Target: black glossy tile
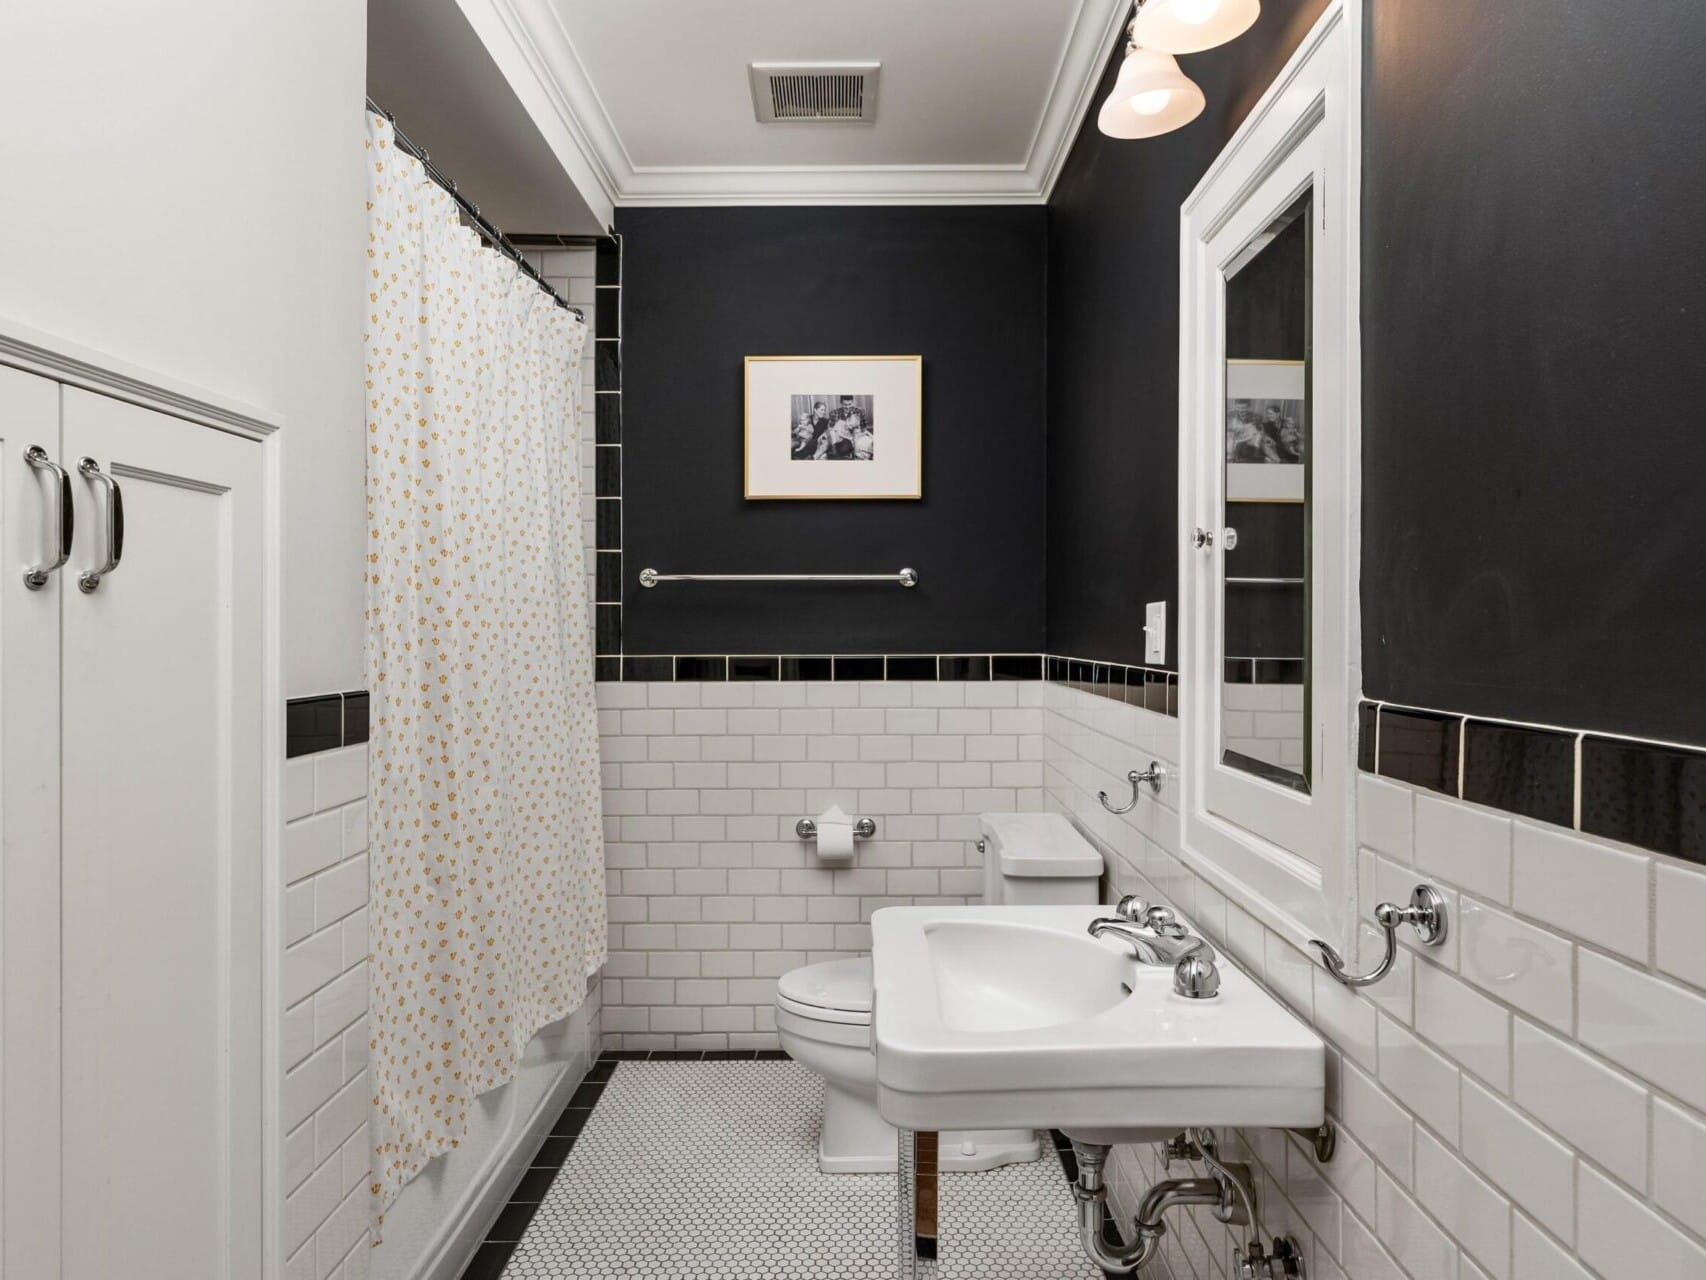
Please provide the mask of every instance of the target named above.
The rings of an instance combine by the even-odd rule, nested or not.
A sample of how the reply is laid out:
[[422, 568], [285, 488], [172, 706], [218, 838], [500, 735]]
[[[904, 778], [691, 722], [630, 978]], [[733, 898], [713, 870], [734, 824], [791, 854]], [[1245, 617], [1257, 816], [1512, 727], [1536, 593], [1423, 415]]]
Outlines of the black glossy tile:
[[623, 641], [622, 608], [619, 604], [595, 605], [595, 630], [596, 648], [599, 655], [615, 656], [620, 654]]
[[994, 655], [991, 660], [991, 677], [996, 680], [1026, 680], [1033, 681], [1041, 679], [1043, 675], [1043, 658], [1039, 655]]
[[777, 657], [759, 656], [731, 656], [728, 660], [728, 679], [732, 681], [773, 681], [779, 678], [780, 661]]
[[1144, 705], [1145, 709], [1162, 714], [1167, 714], [1168, 690], [1168, 678], [1166, 672], [1152, 669], [1145, 669], [1145, 688]]
[[468, 1265], [462, 1272], [461, 1280], [501, 1280], [502, 1274], [515, 1248], [515, 1242], [489, 1242], [481, 1245]]
[[622, 398], [618, 396], [594, 396], [595, 406], [595, 439], [598, 444], [614, 445], [622, 443]]
[[698, 1062], [703, 1060], [703, 1050], [653, 1050], [649, 1056], [649, 1061], [656, 1062]]
[[622, 507], [620, 499], [600, 499], [595, 502], [595, 539], [599, 550], [622, 550]]
[[595, 318], [595, 339], [599, 341], [614, 340], [620, 338], [620, 293], [612, 293], [598, 297]]
[[588, 1071], [585, 1079], [591, 1081], [608, 1081], [613, 1074], [618, 1060], [608, 1055], [602, 1055]]
[[565, 1108], [551, 1129], [551, 1136], [576, 1136], [581, 1133], [588, 1119], [594, 1113], [592, 1108], [571, 1106]]
[[558, 1169], [564, 1163], [575, 1142], [574, 1136], [549, 1136], [542, 1142], [531, 1163], [534, 1168]]
[[1373, 703], [1364, 701], [1359, 704], [1358, 715], [1357, 769], [1371, 773], [1375, 771], [1376, 730], [1377, 706]]
[[1124, 680], [1123, 669], [1112, 665], [1097, 663], [1094, 668], [1094, 690], [1099, 695], [1124, 701]]
[[833, 662], [831, 658], [818, 656], [802, 656], [779, 658], [779, 676], [781, 680], [796, 681], [830, 681], [833, 676]]
[[1706, 753], [1590, 736], [1583, 741], [1581, 812], [1581, 830], [1699, 863], [1706, 863]]
[[342, 697], [339, 693], [320, 696], [288, 700], [287, 705], [286, 728], [287, 732], [287, 757], [295, 757], [338, 748], [342, 745]]
[[621, 493], [621, 449], [614, 447], [599, 446], [595, 450], [595, 492], [597, 497], [604, 498], [620, 497]]
[[735, 1061], [754, 1061], [756, 1057], [756, 1051], [748, 1049], [746, 1050], [708, 1050], [704, 1052], [704, 1060], [708, 1062]]
[[1073, 687], [1087, 691], [1093, 688], [1093, 664], [1087, 661], [1078, 659], [1070, 659], [1068, 663], [1067, 676], [1067, 683]]
[[622, 553], [618, 551], [598, 551], [596, 555], [596, 599], [598, 603], [619, 604], [622, 599]]
[[621, 681], [621, 660], [616, 657], [610, 657], [600, 656], [595, 659], [595, 679], [601, 682]]
[[1176, 673], [1168, 673], [1166, 677], [1164, 714], [1176, 718], [1180, 715], [1179, 703], [1180, 697], [1179, 679]]
[[667, 656], [637, 656], [623, 658], [623, 680], [628, 681], [668, 681], [673, 679], [674, 659]]
[[894, 655], [887, 658], [886, 677], [891, 680], [926, 680], [933, 681], [937, 679], [937, 658], [933, 655]]
[[764, 1061], [784, 1061], [789, 1060], [789, 1055], [781, 1049], [761, 1049], [755, 1051], [755, 1060]]
[[601, 286], [615, 286], [620, 284], [620, 243], [615, 237], [601, 237], [597, 242], [595, 249], [595, 284]]
[[539, 1202], [527, 1201], [512, 1200], [499, 1212], [486, 1237], [488, 1243], [517, 1243], [521, 1240], [537, 1209]]
[[529, 1168], [522, 1176], [510, 1198], [511, 1202], [517, 1202], [535, 1204], [542, 1202], [554, 1180], [555, 1174], [553, 1170], [538, 1168]]
[[883, 680], [885, 662], [882, 656], [837, 656], [834, 660], [834, 680], [839, 681], [864, 680]]
[[1575, 743], [1573, 735], [1554, 731], [1471, 720], [1464, 725], [1463, 799], [1565, 827], [1574, 824]]
[[1143, 668], [1129, 667], [1125, 669], [1125, 686], [1122, 698], [1126, 704], [1143, 709], [1146, 703], [1147, 673]]
[[[568, 1108], [590, 1109], [596, 1106], [608, 1082], [588, 1080], [579, 1085], [567, 1104]], [[658, 1055], [652, 1054], [653, 1059]]]
[[1457, 795], [1461, 718], [1454, 716], [1382, 707], [1380, 711], [1379, 748], [1376, 770], [1382, 775], [1447, 794]]
[[1246, 684], [1253, 683], [1255, 679], [1255, 661], [1247, 658], [1228, 658], [1223, 661], [1223, 682], [1227, 684]]
[[343, 745], [348, 746], [368, 742], [370, 733], [370, 695], [365, 691], [351, 691], [343, 694]]
[[620, 342], [594, 342], [594, 360], [595, 388], [598, 393], [621, 391], [621, 369]]
[[721, 656], [677, 656], [675, 666], [675, 677], [677, 681], [704, 681], [720, 682], [728, 679], [728, 659]]
[[1305, 663], [1299, 659], [1262, 659], [1254, 661], [1254, 679], [1257, 684], [1301, 685], [1305, 683], [1306, 675]]
[[1069, 677], [1069, 665], [1066, 659], [1050, 655], [1047, 659], [1047, 679], [1054, 682], [1065, 682]]
[[939, 658], [938, 667], [939, 678], [944, 681], [955, 680], [988, 681], [991, 675], [991, 661], [987, 655], [944, 655]]

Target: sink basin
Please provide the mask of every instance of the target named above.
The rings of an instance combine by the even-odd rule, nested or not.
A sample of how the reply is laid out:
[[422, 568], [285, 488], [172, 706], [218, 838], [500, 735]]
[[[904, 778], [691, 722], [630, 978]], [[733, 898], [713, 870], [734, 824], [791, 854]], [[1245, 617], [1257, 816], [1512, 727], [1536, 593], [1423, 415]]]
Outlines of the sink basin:
[[1155, 1141], [1189, 1126], [1313, 1127], [1324, 1119], [1325, 1051], [1321, 1038], [1222, 956], [1220, 995], [1193, 1001], [1174, 994], [1171, 968], [1137, 964], [1125, 943], [1086, 934], [1088, 922], [1112, 909], [1098, 906], [886, 907], [873, 915], [874, 1027], [879, 1111], [892, 1125], [917, 1130], [1052, 1127], [1091, 1142]]
[[923, 930], [942, 1025], [951, 1031], [1016, 1031], [1090, 1018], [1128, 997], [1132, 964], [1089, 937], [1007, 920], [953, 919], [928, 922]]

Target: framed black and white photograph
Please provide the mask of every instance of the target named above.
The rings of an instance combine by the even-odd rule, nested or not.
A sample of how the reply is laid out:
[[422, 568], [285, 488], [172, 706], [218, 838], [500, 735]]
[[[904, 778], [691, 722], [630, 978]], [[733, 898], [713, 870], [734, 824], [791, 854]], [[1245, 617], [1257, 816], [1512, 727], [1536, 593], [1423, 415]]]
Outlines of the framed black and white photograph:
[[921, 497], [921, 356], [757, 357], [746, 358], [745, 495], [748, 499], [916, 499]]
[[1229, 501], [1300, 501], [1304, 500], [1307, 429], [1307, 365], [1301, 361], [1267, 360], [1231, 360], [1227, 362], [1226, 389], [1226, 496]]

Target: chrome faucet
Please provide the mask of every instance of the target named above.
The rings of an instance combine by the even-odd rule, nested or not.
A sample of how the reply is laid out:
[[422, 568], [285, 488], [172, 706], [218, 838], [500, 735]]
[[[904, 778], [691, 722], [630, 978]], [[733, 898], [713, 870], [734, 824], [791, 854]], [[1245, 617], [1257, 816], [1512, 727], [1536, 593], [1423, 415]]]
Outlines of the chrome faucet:
[[1114, 916], [1100, 917], [1090, 923], [1087, 931], [1093, 939], [1109, 935], [1128, 943], [1140, 964], [1173, 967], [1175, 975], [1175, 992], [1190, 998], [1207, 998], [1217, 994], [1220, 982], [1216, 965], [1217, 955], [1206, 939], [1193, 934], [1177, 920], [1173, 912], [1164, 906], [1153, 906], [1134, 896], [1128, 895], [1120, 900]]

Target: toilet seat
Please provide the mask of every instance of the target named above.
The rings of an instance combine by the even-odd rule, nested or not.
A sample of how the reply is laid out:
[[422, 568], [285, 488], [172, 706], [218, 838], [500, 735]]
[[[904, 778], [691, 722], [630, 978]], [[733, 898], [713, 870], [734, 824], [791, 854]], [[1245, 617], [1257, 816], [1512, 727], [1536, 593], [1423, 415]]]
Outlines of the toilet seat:
[[865, 957], [822, 962], [797, 968], [784, 974], [778, 981], [776, 1000], [778, 1009], [815, 1022], [869, 1027], [872, 1015], [873, 971], [871, 959]]

